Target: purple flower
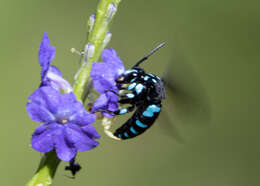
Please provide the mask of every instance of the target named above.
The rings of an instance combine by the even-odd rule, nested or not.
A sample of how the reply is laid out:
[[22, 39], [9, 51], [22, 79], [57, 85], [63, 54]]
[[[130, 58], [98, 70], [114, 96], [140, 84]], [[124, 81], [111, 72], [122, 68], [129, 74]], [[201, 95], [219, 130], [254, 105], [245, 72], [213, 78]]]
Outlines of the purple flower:
[[61, 89], [65, 91], [66, 92], [70, 92], [73, 90], [72, 89], [69, 83], [64, 79], [63, 80], [62, 74], [58, 68], [54, 66], [50, 65], [51, 61], [54, 59], [56, 52], [56, 51], [55, 47], [51, 46], [50, 43], [47, 33], [44, 33], [42, 39], [38, 55], [39, 59], [39, 64], [40, 64], [42, 68], [41, 73], [41, 85], [39, 86], [50, 86], [58, 90]]
[[33, 134], [31, 140], [31, 144], [34, 149], [39, 152], [46, 153], [50, 151], [55, 149], [58, 157], [64, 161], [69, 161], [76, 155], [77, 151], [83, 151], [90, 150], [97, 146], [98, 142], [93, 139], [101, 137], [100, 136], [92, 125], [89, 124], [93, 123], [96, 119], [96, 115], [87, 113], [80, 101], [77, 101], [75, 96], [72, 92], [70, 93], [62, 94], [57, 90], [52, 87], [48, 86], [44, 86], [39, 88], [33, 93], [29, 97], [30, 102], [27, 103], [26, 108], [28, 113], [33, 121], [44, 123], [38, 127]]
[[[97, 62], [93, 63], [90, 76], [91, 75], [93, 86], [97, 91], [101, 93], [101, 94], [98, 98], [94, 104], [92, 108], [92, 112], [99, 110], [116, 111], [118, 108], [118, 96], [114, 93], [110, 91], [106, 91], [108, 90], [112, 90], [118, 93], [118, 89], [115, 81], [125, 70], [124, 66], [120, 58], [114, 49], [104, 49], [102, 53], [102, 58], [104, 62], [103, 63]], [[114, 115], [115, 114], [109, 113], [107, 113], [103, 112], [103, 115], [107, 117], [113, 117]]]

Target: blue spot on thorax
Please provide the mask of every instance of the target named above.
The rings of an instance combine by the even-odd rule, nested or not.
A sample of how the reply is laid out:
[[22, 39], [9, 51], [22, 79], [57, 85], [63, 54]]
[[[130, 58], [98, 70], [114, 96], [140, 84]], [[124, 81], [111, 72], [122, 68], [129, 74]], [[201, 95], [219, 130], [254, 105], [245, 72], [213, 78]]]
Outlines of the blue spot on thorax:
[[157, 83], [157, 80], [153, 79], [151, 80], [155, 83]]
[[137, 94], [141, 93], [144, 87], [143, 85], [139, 83], [135, 88]]
[[154, 105], [149, 105], [145, 111], [143, 112], [143, 116], [148, 117], [153, 117], [155, 112], [158, 113], [156, 112], [160, 112], [161, 108], [159, 106], [152, 104]]
[[145, 82], [146, 81], [151, 77], [147, 75], [146, 75], [144, 78]]
[[135, 81], [136, 81], [137, 78], [136, 77], [134, 78], [129, 82], [131, 83]]
[[134, 94], [130, 93], [129, 93], [125, 95], [129, 98], [134, 98]]
[[136, 83], [133, 83], [128, 86], [128, 90], [130, 90], [134, 88], [135, 86], [136, 88]]

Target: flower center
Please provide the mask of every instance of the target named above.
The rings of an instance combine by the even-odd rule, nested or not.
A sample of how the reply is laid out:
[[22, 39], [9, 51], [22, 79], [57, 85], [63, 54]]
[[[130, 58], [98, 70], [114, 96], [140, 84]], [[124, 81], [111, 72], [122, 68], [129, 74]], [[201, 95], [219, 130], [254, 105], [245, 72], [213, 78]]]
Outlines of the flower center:
[[68, 122], [68, 120], [66, 119], [59, 119], [59, 121], [57, 121], [61, 124], [64, 124]]

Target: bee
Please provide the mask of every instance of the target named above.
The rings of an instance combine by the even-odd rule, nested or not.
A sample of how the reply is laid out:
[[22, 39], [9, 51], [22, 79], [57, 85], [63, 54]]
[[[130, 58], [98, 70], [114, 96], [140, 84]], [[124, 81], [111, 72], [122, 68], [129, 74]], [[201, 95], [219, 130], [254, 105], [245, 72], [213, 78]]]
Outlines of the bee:
[[171, 108], [166, 108], [164, 115], [165, 122], [163, 128], [167, 128], [167, 132], [179, 141], [183, 141], [183, 140], [177, 129], [173, 124], [172, 120], [168, 112], [174, 110], [176, 118], [180, 119], [180, 123], [194, 123], [198, 118], [200, 123], [208, 123], [210, 116], [210, 106], [206, 95], [195, 73], [185, 61], [179, 58], [170, 63], [161, 78], [154, 74], [146, 73], [144, 69], [139, 67], [139, 65], [148, 59], [152, 54], [165, 45], [165, 43], [162, 43], [152, 50], [144, 57], [140, 60], [130, 69], [125, 71], [122, 75], [117, 78], [116, 82], [119, 94], [113, 90], [106, 90], [113, 92], [119, 96], [119, 103], [123, 106], [127, 104], [131, 106], [120, 108], [112, 113], [116, 115], [123, 115], [127, 113], [135, 111], [131, 117], [113, 133], [109, 131], [111, 124], [104, 122], [105, 132], [109, 137], [119, 140], [124, 140], [133, 138], [143, 133], [155, 123], [159, 116], [162, 110], [162, 102], [165, 98], [167, 92], [167, 98], [168, 100], [166, 105], [171, 106]]
[[131, 118], [126, 121], [123, 125], [114, 132], [114, 136], [120, 139], [124, 140], [128, 139], [133, 138], [143, 133], [150, 127], [151, 127], [158, 117], [161, 111], [162, 105], [161, 103], [164, 98], [165, 100], [165, 91], [162, 80], [157, 76], [153, 74], [147, 74], [139, 65], [160, 48], [166, 44], [162, 43], [150, 52], [144, 57], [135, 64], [131, 69], [127, 70], [121, 75], [117, 78], [116, 82], [119, 92], [124, 92], [126, 93], [119, 94], [111, 90], [107, 91], [112, 91], [120, 97], [118, 102], [122, 105], [126, 104], [130, 104], [130, 106], [125, 108], [121, 108], [112, 113], [116, 115], [122, 115], [131, 112], [136, 109], [134, 113]]

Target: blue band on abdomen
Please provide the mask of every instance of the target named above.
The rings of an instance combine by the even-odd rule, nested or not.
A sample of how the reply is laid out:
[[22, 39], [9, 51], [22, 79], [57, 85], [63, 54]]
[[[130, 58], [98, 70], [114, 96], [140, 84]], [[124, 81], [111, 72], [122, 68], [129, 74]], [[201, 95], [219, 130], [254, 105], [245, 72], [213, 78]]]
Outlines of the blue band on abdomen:
[[124, 135], [127, 139], [129, 137], [127, 133], [128, 132], [124, 132]]
[[137, 131], [132, 127], [131, 126], [130, 130], [132, 133], [136, 135], [137, 133]]
[[147, 125], [142, 123], [138, 120], [136, 120], [136, 125], [142, 128], [147, 128], [149, 126]]

